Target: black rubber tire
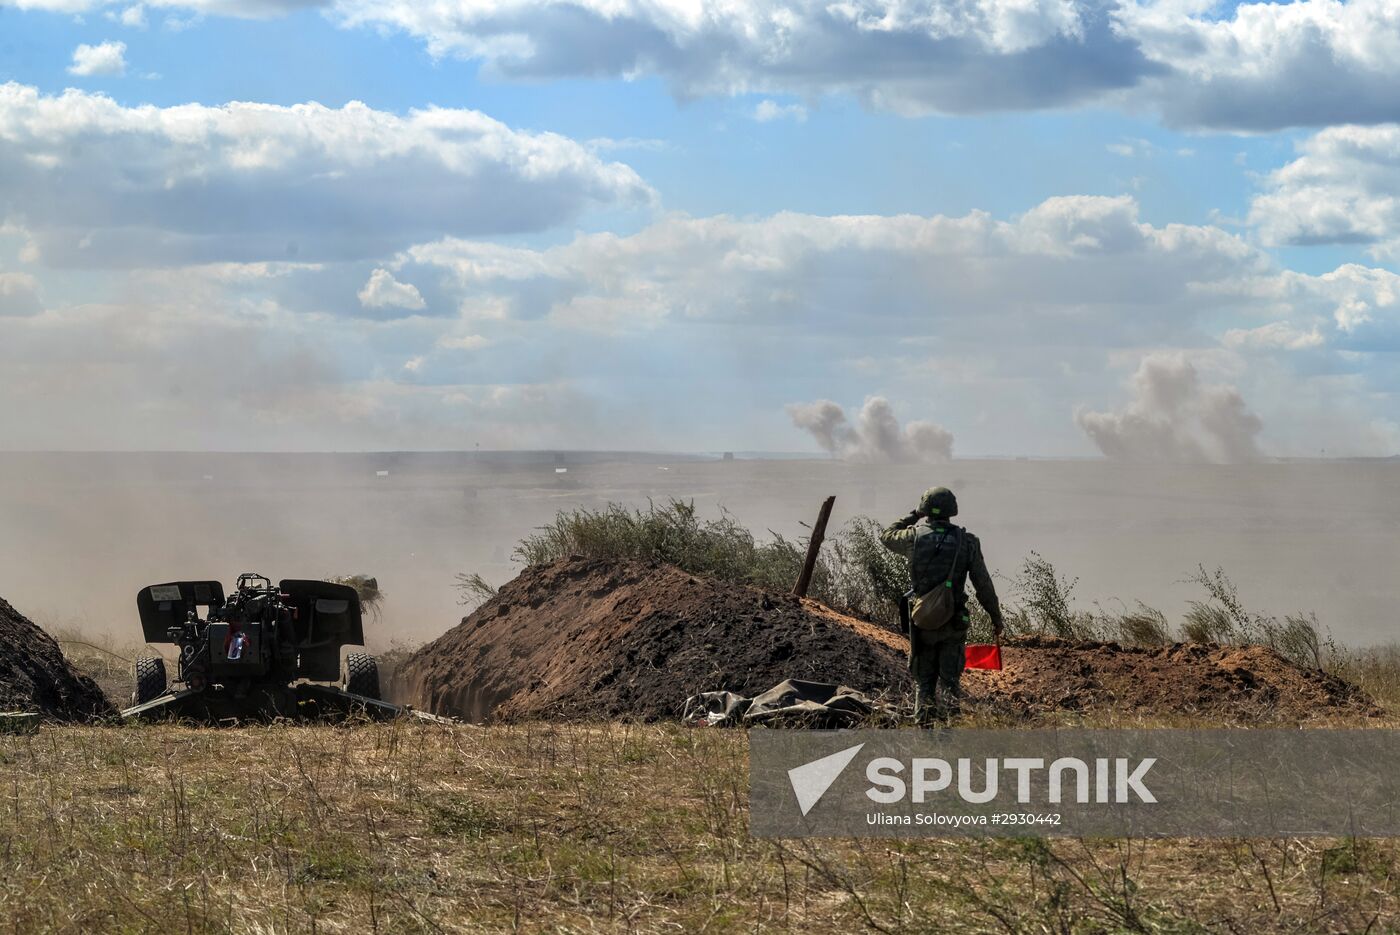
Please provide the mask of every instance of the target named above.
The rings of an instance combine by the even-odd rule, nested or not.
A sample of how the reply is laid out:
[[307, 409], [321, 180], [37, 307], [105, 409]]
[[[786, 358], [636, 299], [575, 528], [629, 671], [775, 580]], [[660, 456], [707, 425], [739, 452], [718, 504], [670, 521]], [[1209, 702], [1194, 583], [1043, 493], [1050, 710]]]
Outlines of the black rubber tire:
[[133, 706], [143, 704], [161, 696], [167, 691], [168, 683], [164, 660], [159, 657], [140, 657], [135, 661], [134, 668], [135, 687], [132, 697]]
[[376, 660], [368, 654], [359, 652], [351, 652], [346, 655], [344, 670], [344, 688], [347, 692], [376, 700], [381, 700], [379, 674]]

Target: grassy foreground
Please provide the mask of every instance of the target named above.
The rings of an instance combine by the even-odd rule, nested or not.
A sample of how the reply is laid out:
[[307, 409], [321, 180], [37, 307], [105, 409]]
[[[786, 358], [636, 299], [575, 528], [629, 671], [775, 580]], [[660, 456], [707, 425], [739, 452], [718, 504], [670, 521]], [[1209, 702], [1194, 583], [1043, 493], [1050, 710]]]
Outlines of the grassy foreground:
[[747, 837], [747, 746], [744, 734], [667, 726], [534, 724], [472, 728], [399, 723], [199, 729], [174, 726], [47, 727], [33, 737], [0, 737], [0, 931], [149, 932], [728, 931], [1220, 932], [1384, 932], [1400, 926], [1400, 844], [1387, 841], [1110, 841], [762, 842]]

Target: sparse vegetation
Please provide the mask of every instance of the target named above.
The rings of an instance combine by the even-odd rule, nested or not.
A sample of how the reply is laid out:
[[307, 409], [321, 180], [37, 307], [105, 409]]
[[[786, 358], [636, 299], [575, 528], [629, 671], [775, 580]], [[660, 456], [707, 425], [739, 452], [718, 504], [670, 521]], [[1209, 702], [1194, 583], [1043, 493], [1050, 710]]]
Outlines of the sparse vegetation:
[[1400, 710], [1400, 645], [1392, 644], [1383, 646], [1363, 648], [1337, 648], [1331, 653], [1328, 670], [1360, 687], [1391, 711]]
[[1116, 620], [1119, 637], [1125, 644], [1144, 646], [1162, 646], [1173, 642], [1170, 624], [1162, 612], [1138, 601], [1134, 610], [1121, 614]]
[[610, 504], [600, 510], [578, 509], [558, 512], [553, 523], [526, 536], [514, 549], [514, 556], [525, 565], [541, 564], [571, 555], [610, 559], [628, 559], [666, 562], [693, 573], [731, 581], [764, 581], [776, 564], [786, 566], [795, 548], [780, 537], [766, 545], [759, 545], [751, 533], [726, 512], [715, 519], [701, 519], [692, 503], [673, 500], [661, 506], [652, 503], [646, 510], [632, 510], [620, 504]]
[[363, 611], [370, 615], [371, 619], [377, 623], [380, 618], [384, 596], [375, 577], [361, 574], [336, 576], [324, 579], [331, 583], [338, 584], [350, 587], [356, 591]]
[[134, 656], [130, 657], [113, 653], [90, 641], [73, 639], [59, 639], [60, 646], [65, 656], [77, 672], [92, 679], [108, 700], [119, 707], [129, 704], [134, 683], [133, 677]]
[[1315, 668], [1329, 668], [1341, 653], [1334, 640], [1324, 633], [1313, 613], [1288, 615], [1281, 619], [1248, 611], [1243, 605], [1234, 584], [1219, 567], [1209, 573], [1204, 566], [1198, 566], [1198, 571], [1187, 581], [1204, 587], [1208, 601], [1192, 601], [1183, 626], [1183, 633], [1193, 641], [1232, 644], [1256, 644], [1268, 646], [1299, 665]]
[[821, 598], [834, 606], [848, 608], [863, 616], [895, 625], [899, 618], [899, 601], [909, 586], [908, 561], [889, 551], [880, 543], [881, 525], [868, 517], [857, 517], [849, 522], [832, 541], [830, 567]]
[[1202, 601], [1192, 601], [1183, 621], [1182, 632], [1185, 639], [1192, 642], [1205, 643], [1229, 643], [1238, 633], [1232, 626], [1227, 612], [1223, 609]]
[[109, 634], [98, 633], [73, 621], [46, 620], [41, 617], [37, 622], [56, 640], [64, 656], [77, 672], [92, 679], [112, 704], [120, 706], [129, 704], [133, 683], [133, 666], [135, 658], [150, 652], [138, 642], [129, 640], [119, 642]]
[[[771, 532], [768, 541], [761, 541], [726, 511], [714, 519], [700, 518], [692, 502], [673, 500], [663, 505], [650, 504], [646, 510], [634, 510], [615, 503], [598, 510], [579, 509], [559, 512], [552, 523], [525, 537], [514, 550], [515, 559], [528, 566], [574, 555], [598, 558], [667, 562], [695, 574], [777, 590], [790, 590], [797, 577], [805, 554], [805, 545]], [[907, 567], [895, 556], [888, 556], [878, 542], [879, 528], [873, 521], [859, 519], [828, 541], [834, 546], [825, 551], [814, 572], [810, 595], [836, 606], [849, 606], [885, 620], [897, 615], [897, 601], [904, 588], [896, 584], [893, 569]], [[495, 591], [478, 575], [458, 575], [458, 586], [466, 599], [485, 600]]]
[[459, 591], [459, 599], [458, 603], [469, 608], [473, 608], [495, 597], [498, 589], [489, 583], [478, 573], [459, 573], [456, 577], [456, 582], [454, 586]]
[[1085, 635], [1083, 624], [1070, 609], [1070, 598], [1079, 579], [1070, 579], [1059, 575], [1053, 565], [1037, 552], [1033, 551], [1024, 561], [1020, 573], [1012, 580], [1014, 592], [1020, 600], [1030, 626], [1038, 631], [1066, 638], [1078, 638]]

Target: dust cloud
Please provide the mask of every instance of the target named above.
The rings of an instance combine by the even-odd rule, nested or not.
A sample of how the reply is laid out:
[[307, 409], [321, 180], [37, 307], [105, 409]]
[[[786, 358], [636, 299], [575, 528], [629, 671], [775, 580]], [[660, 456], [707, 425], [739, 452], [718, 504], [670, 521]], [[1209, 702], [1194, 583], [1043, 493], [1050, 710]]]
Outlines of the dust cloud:
[[[40, 625], [81, 629], [128, 647], [140, 642], [135, 593], [152, 582], [215, 578], [230, 586], [241, 571], [256, 571], [277, 578], [375, 574], [385, 595], [381, 616], [365, 628], [372, 649], [436, 638], [464, 616], [453, 585], [456, 572], [478, 572], [497, 585], [519, 572], [510, 554], [516, 542], [562, 510], [687, 499], [706, 517], [725, 510], [757, 533], [802, 538], [825, 496], [837, 495], [832, 530], [861, 514], [886, 524], [908, 513], [924, 488], [943, 483], [958, 492], [961, 519], [978, 535], [1005, 599], [1015, 600], [1009, 579], [1032, 548], [1078, 579], [1077, 605], [1143, 599], [1178, 619], [1198, 590], [1181, 582], [1200, 564], [1225, 567], [1249, 608], [1270, 615], [1312, 610], [1338, 640], [1361, 645], [1393, 639], [1393, 569], [1400, 564], [1400, 463], [1390, 460], [1167, 464], [1118, 461], [956, 460], [941, 465], [876, 463], [834, 460], [719, 460], [667, 455], [469, 452], [389, 454], [0, 454], [0, 595]], [[1306, 504], [1306, 536], [1298, 536], [1300, 507]]]
[[852, 425], [841, 406], [829, 400], [788, 405], [787, 410], [794, 425], [810, 433], [821, 448], [835, 457], [861, 463], [941, 463], [952, 458], [953, 435], [944, 428], [927, 421], [911, 421], [901, 429], [890, 403], [884, 397], [872, 396], [866, 400]]
[[1235, 386], [1203, 383], [1194, 365], [1180, 355], [1157, 354], [1145, 357], [1130, 382], [1133, 398], [1124, 410], [1103, 412], [1080, 410], [1075, 413], [1075, 422], [1107, 457], [1121, 460], [1171, 462], [1245, 463], [1259, 460], [1261, 454], [1256, 440], [1263, 422], [1250, 410]]

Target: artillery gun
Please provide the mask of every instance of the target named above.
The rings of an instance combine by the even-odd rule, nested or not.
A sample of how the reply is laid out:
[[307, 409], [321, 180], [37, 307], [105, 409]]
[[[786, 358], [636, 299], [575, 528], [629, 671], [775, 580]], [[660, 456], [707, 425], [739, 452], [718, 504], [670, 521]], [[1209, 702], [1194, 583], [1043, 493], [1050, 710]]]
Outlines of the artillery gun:
[[[122, 712], [124, 718], [175, 716], [209, 720], [306, 715], [359, 709], [376, 716], [395, 716], [407, 710], [381, 700], [377, 662], [365, 652], [360, 600], [354, 587], [322, 581], [285, 579], [275, 584], [262, 574], [240, 574], [235, 591], [227, 596], [219, 581], [190, 581], [153, 585], [139, 591], [136, 604], [147, 644], [173, 644], [178, 652], [174, 680], [168, 679], [165, 659], [149, 655], [136, 660], [132, 706]], [[344, 647], [359, 647], [343, 655]]]

